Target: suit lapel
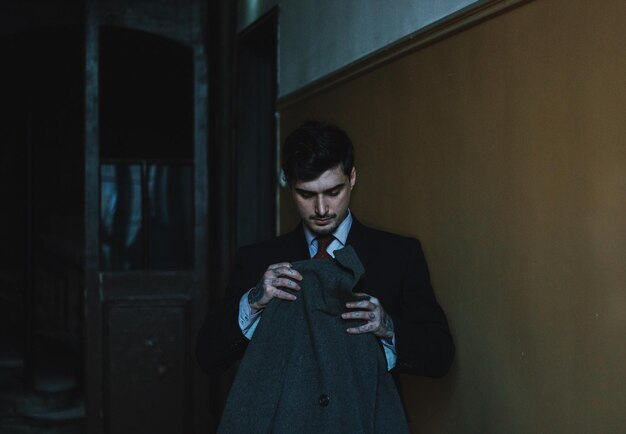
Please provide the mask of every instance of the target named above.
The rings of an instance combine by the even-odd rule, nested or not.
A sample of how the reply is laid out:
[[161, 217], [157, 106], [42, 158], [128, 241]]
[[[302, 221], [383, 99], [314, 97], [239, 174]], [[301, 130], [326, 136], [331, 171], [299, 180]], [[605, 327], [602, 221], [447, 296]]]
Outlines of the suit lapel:
[[295, 229], [285, 235], [284, 251], [287, 258], [294, 258], [289, 260], [294, 262], [296, 261], [310, 259], [308, 247], [301, 222]]
[[352, 245], [360, 256], [361, 253], [359, 249], [363, 249], [364, 245], [367, 241], [364, 232], [366, 229], [357, 219], [353, 213], [352, 217], [353, 219], [351, 228], [346, 241], [346, 245]]

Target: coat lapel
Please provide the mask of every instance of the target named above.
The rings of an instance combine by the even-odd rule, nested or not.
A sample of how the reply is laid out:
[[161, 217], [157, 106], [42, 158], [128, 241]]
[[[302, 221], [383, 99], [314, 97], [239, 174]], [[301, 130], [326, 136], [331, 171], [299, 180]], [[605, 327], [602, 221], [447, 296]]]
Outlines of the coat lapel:
[[294, 230], [284, 235], [285, 244], [284, 245], [284, 249], [285, 257], [294, 262], [296, 261], [310, 259], [308, 247], [301, 222]]
[[365, 250], [364, 245], [367, 241], [364, 232], [366, 230], [364, 226], [360, 223], [356, 217], [352, 213], [353, 222], [349, 233], [346, 241], [346, 245], [352, 245], [360, 256], [362, 254], [361, 250]]

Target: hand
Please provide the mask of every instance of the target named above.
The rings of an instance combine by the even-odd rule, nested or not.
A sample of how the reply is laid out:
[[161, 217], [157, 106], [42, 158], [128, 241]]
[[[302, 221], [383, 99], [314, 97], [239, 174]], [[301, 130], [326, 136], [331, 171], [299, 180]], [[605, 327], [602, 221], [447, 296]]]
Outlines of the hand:
[[266, 270], [257, 286], [250, 291], [248, 295], [248, 302], [253, 314], [265, 308], [271, 299], [276, 298], [293, 301], [297, 298], [293, 294], [278, 288], [287, 288], [298, 291], [300, 287], [297, 282], [302, 280], [302, 276], [297, 270], [293, 269], [290, 263], [284, 262], [271, 265]]
[[370, 332], [380, 338], [388, 339], [392, 339], [394, 334], [394, 328], [392, 319], [386, 313], [377, 298], [368, 295], [364, 293], [355, 293], [354, 295], [370, 298], [365, 300], [355, 301], [346, 303], [346, 307], [352, 309], [359, 308], [364, 310], [346, 312], [341, 315], [343, 319], [359, 319], [367, 321], [364, 325], [357, 327], [346, 329], [349, 334], [361, 334]]

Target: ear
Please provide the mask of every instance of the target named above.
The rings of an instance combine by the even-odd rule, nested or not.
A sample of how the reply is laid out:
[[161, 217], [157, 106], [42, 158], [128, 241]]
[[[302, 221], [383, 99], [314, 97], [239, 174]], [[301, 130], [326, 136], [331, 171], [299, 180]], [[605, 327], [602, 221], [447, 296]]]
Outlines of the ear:
[[354, 186], [356, 182], [356, 169], [353, 165], [353, 167], [350, 174], [350, 188], [352, 189]]

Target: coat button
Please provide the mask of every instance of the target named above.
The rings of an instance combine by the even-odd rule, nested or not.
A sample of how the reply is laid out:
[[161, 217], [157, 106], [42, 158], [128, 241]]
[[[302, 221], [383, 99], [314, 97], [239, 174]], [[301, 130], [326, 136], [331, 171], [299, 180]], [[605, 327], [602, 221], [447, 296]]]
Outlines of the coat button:
[[319, 398], [318, 402], [321, 407], [326, 407], [329, 403], [329, 397], [325, 394], [321, 394], [319, 397]]

